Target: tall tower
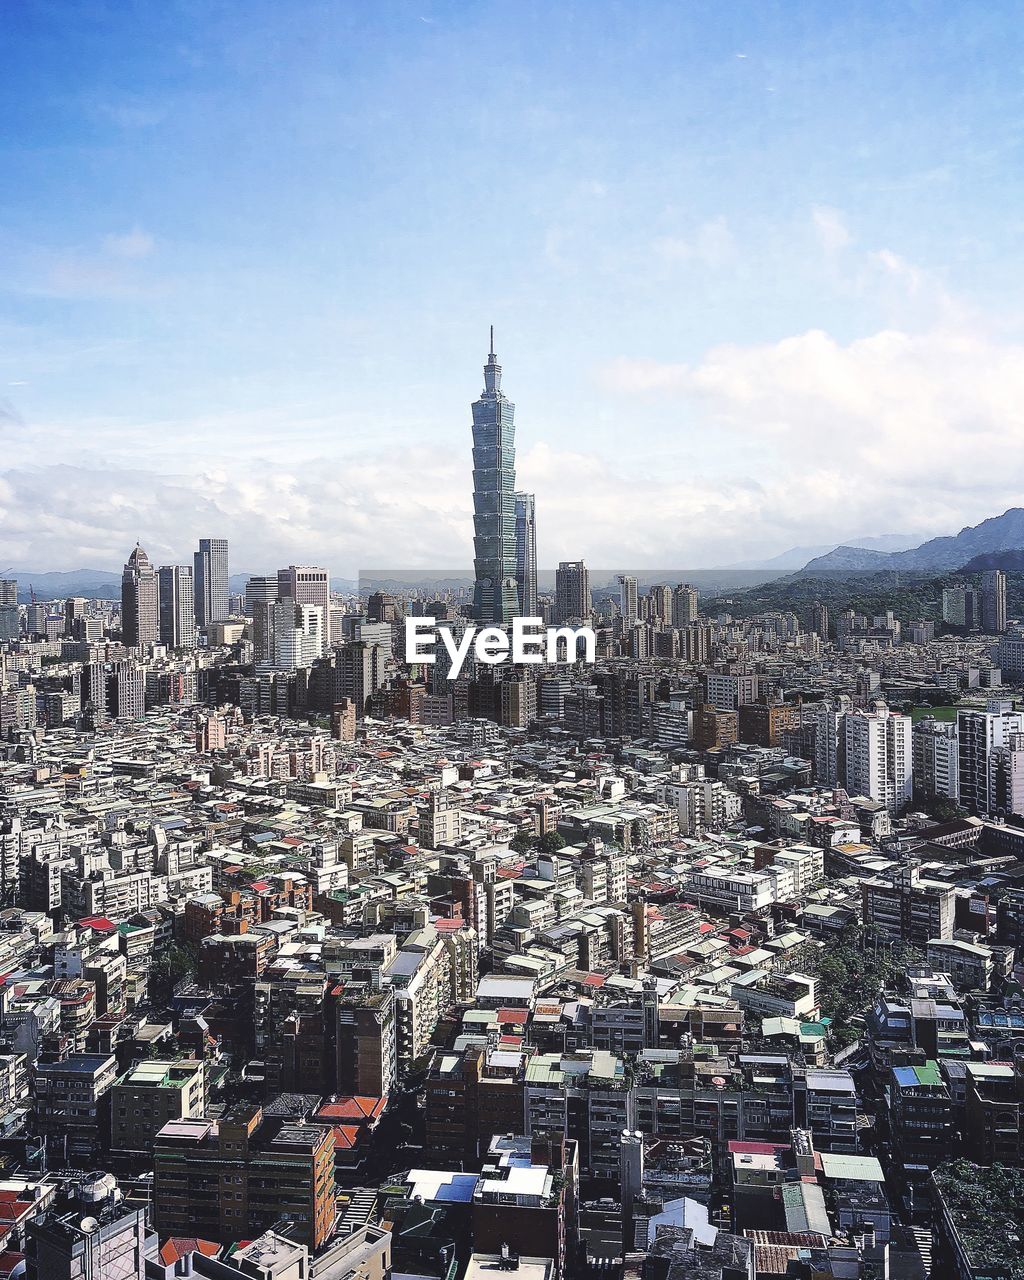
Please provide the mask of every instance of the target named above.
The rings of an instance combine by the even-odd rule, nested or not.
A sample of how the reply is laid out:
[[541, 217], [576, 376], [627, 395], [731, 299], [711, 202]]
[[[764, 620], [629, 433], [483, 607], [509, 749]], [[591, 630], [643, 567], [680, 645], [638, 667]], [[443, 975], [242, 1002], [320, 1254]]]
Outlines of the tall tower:
[[190, 566], [161, 566], [158, 570], [160, 635], [161, 642], [173, 648], [195, 649], [197, 642], [194, 608], [195, 597], [193, 571]]
[[514, 496], [515, 502], [515, 514], [516, 578], [520, 615], [527, 617], [537, 616], [537, 574], [535, 508], [535, 495], [518, 491]]
[[228, 543], [226, 539], [212, 538], [199, 539], [199, 549], [194, 555], [195, 624], [200, 627], [205, 627], [215, 622], [227, 620], [228, 614]]
[[126, 647], [138, 647], [158, 643], [160, 639], [160, 619], [157, 575], [145, 551], [137, 544], [124, 567], [122, 578], [121, 602], [122, 638]]
[[505, 624], [520, 614], [516, 576], [516, 532], [514, 406], [500, 390], [501, 368], [496, 359], [492, 326], [489, 358], [484, 368], [485, 386], [481, 397], [472, 404], [474, 531], [474, 617], [479, 623]]

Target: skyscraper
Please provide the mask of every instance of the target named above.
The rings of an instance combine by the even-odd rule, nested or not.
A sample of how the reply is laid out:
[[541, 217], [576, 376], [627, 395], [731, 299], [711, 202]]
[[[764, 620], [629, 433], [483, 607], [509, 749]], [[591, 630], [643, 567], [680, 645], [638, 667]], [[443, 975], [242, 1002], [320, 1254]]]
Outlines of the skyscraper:
[[472, 406], [474, 529], [474, 617], [479, 623], [505, 624], [519, 614], [516, 572], [516, 524], [514, 406], [500, 390], [501, 370], [495, 355], [492, 326], [490, 354], [484, 368], [485, 386], [481, 396]]
[[673, 592], [672, 615], [672, 625], [678, 628], [688, 626], [697, 621], [698, 611], [698, 591], [693, 585], [683, 583], [676, 586]]
[[638, 619], [638, 586], [636, 577], [623, 575], [618, 578], [620, 586], [620, 609], [624, 626], [628, 629], [633, 627]]
[[290, 599], [300, 606], [306, 605], [315, 606], [323, 611], [323, 623], [320, 631], [321, 653], [327, 653], [330, 647], [329, 629], [327, 623], [329, 616], [330, 597], [329, 574], [326, 568], [306, 565], [292, 566], [278, 570], [278, 598], [283, 601]]
[[1006, 576], [1003, 571], [997, 569], [983, 573], [981, 580], [981, 623], [983, 631], [993, 634], [1000, 634], [1007, 629]]
[[515, 502], [515, 535], [517, 592], [520, 616], [537, 617], [537, 569], [535, 515], [535, 495], [518, 491], [514, 496]]
[[187, 566], [162, 566], [158, 570], [160, 642], [174, 648], [196, 648], [197, 638], [194, 609], [195, 599], [193, 569]]
[[592, 600], [589, 573], [584, 561], [561, 561], [556, 573], [554, 620], [558, 623], [589, 620], [592, 612]]
[[199, 540], [199, 549], [194, 555], [195, 622], [197, 626], [204, 627], [228, 617], [228, 540], [216, 538], [205, 538]]
[[124, 567], [122, 578], [121, 603], [122, 637], [124, 644], [129, 647], [137, 647], [160, 642], [160, 628], [158, 586], [157, 575], [145, 551], [137, 544]]

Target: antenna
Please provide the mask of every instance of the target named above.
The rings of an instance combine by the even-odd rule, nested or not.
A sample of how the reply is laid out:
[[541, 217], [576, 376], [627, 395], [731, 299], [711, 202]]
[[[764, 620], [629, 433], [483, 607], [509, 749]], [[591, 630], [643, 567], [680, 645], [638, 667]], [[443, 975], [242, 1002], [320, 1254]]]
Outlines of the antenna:
[[494, 343], [494, 326], [490, 325], [490, 349], [489, 353], [492, 360], [495, 358]]

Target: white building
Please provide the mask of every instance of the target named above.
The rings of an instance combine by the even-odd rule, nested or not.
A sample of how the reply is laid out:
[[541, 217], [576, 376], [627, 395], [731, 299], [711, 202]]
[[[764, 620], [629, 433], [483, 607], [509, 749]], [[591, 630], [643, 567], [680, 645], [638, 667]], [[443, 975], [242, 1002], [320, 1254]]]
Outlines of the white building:
[[874, 702], [872, 712], [854, 712], [846, 716], [844, 724], [845, 750], [845, 786], [850, 795], [862, 795], [885, 804], [890, 813], [897, 813], [910, 803], [912, 796], [912, 723], [910, 717], [892, 713], [884, 702]]

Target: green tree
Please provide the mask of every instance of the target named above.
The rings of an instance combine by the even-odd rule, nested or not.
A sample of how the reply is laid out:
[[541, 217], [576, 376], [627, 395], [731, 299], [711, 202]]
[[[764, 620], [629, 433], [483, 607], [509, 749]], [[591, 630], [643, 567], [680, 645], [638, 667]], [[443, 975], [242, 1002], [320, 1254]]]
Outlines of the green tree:
[[555, 854], [565, 847], [566, 841], [558, 832], [549, 832], [539, 838], [538, 847], [540, 851], [546, 854]]

